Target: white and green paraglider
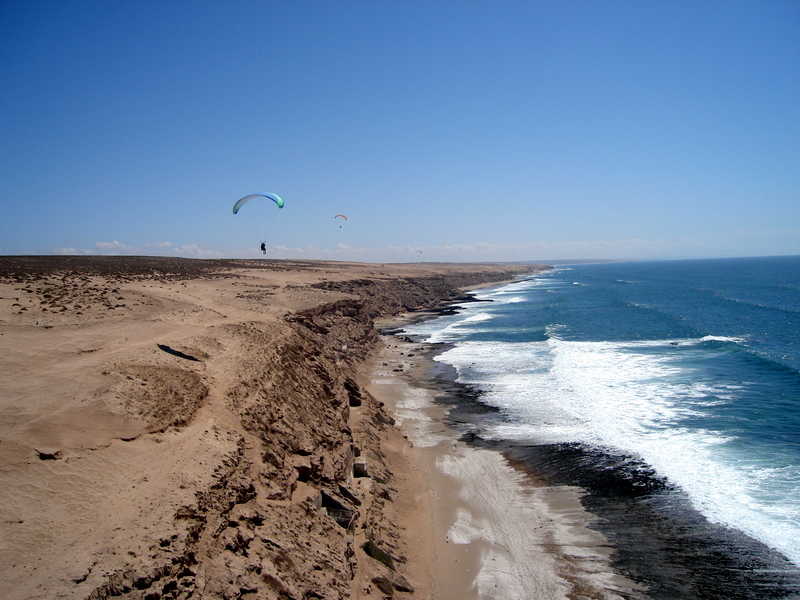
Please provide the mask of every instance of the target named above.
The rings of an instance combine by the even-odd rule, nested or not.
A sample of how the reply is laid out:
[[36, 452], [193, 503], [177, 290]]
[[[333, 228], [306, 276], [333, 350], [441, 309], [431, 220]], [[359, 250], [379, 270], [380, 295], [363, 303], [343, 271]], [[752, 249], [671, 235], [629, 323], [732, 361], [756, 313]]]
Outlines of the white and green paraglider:
[[239, 199], [234, 205], [232, 210], [233, 214], [237, 214], [243, 205], [256, 198], [265, 198], [274, 202], [278, 208], [282, 208], [286, 205], [284, 201], [278, 194], [272, 193], [267, 193], [265, 194], [249, 194]]
[[[265, 194], [249, 194], [239, 199], [234, 205], [232, 210], [233, 214], [238, 214], [239, 210], [246, 204], [252, 200], [260, 198], [270, 200], [280, 209], [284, 208], [285, 202], [278, 194], [272, 193], [267, 193]], [[266, 241], [262, 241], [260, 245], [260, 249], [263, 255], [266, 255]]]

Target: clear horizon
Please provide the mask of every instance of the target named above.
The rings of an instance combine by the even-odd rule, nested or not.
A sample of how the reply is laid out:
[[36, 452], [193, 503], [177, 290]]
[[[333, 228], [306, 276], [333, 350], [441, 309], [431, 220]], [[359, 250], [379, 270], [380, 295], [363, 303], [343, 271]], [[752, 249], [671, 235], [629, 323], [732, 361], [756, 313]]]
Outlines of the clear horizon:
[[[134, 254], [248, 258], [259, 256], [258, 244], [265, 239], [272, 258], [390, 261], [491, 261], [715, 258], [800, 254], [800, 77], [800, 4], [777, 2], [638, 3], [619, 2], [411, 4], [367, 3], [122, 3], [110, 11], [100, 2], [7, 2], [0, 6], [0, 144], [1, 254]], [[287, 201], [285, 209], [253, 201], [234, 217], [230, 208], [241, 195], [275, 191]], [[340, 230], [333, 216], [339, 212], [350, 217]]]

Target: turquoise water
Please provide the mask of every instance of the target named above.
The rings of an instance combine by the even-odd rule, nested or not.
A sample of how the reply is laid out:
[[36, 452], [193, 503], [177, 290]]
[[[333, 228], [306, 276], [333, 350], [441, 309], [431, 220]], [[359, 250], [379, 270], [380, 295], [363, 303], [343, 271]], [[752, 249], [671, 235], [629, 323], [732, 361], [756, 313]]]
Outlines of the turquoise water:
[[431, 342], [451, 342], [454, 346], [436, 358], [457, 368], [458, 380], [482, 390], [481, 401], [499, 409], [504, 418], [492, 422], [482, 436], [498, 440], [525, 440], [535, 444], [575, 444], [633, 456], [687, 495], [691, 505], [711, 522], [737, 529], [800, 564], [800, 257], [761, 258], [603, 264], [566, 267], [476, 294], [487, 302], [464, 304], [462, 312], [407, 328], [409, 333], [423, 335]]

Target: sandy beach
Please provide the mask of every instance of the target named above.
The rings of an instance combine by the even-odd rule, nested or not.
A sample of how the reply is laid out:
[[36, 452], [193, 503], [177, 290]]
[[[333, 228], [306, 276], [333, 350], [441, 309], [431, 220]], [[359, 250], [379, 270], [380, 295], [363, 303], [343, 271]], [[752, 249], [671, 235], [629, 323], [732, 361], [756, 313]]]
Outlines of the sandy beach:
[[[521, 478], [495, 455], [464, 461], [464, 451], [444, 433], [434, 455], [422, 451], [435, 439], [434, 407], [407, 405], [406, 380], [381, 365], [399, 360], [378, 336], [373, 319], [438, 307], [462, 297], [461, 288], [507, 279], [530, 270], [531, 266], [418, 264], [406, 265], [272, 261], [203, 261], [138, 257], [3, 257], [0, 262], [0, 588], [3, 598], [375, 598], [407, 593], [419, 598], [482, 597], [499, 581], [484, 567], [486, 551], [499, 566], [519, 556], [499, 553], [475, 531], [496, 517], [465, 512], [478, 500], [457, 481], [479, 477], [463, 469], [474, 466], [510, 489], [501, 496], [515, 501]], [[537, 573], [550, 573], [538, 589], [550, 598], [567, 592], [553, 551], [525, 543], [525, 551], [536, 555]], [[539, 515], [535, 502], [519, 508], [535, 523]], [[432, 431], [419, 429], [427, 418]]]
[[[376, 360], [370, 390], [376, 398], [387, 402], [407, 440], [404, 446], [388, 456], [390, 468], [408, 481], [405, 489], [416, 490], [414, 501], [406, 505], [401, 521], [415, 548], [425, 548], [425, 552], [415, 554], [408, 567], [417, 581], [428, 582], [424, 597], [449, 599], [464, 598], [486, 599], [565, 598], [644, 598], [642, 587], [614, 572], [609, 562], [613, 550], [603, 535], [589, 527], [595, 517], [584, 510], [580, 501], [583, 490], [568, 486], [551, 486], [510, 463], [499, 451], [476, 448], [466, 443], [448, 416], [451, 406], [464, 401], [461, 390], [453, 383], [451, 374], [442, 373], [442, 365], [431, 360], [442, 348], [412, 341], [402, 334], [403, 317], [382, 323], [386, 328], [400, 331], [385, 337], [384, 348]], [[406, 317], [418, 321], [418, 313]]]

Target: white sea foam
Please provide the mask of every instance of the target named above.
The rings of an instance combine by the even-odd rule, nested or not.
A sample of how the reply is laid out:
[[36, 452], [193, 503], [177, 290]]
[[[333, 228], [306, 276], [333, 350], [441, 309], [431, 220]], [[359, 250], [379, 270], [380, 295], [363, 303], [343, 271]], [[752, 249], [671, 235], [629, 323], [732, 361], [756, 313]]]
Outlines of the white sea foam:
[[490, 320], [494, 318], [494, 316], [488, 313], [482, 312], [484, 313], [479, 313], [468, 317], [464, 319], [460, 323], [470, 323], [486, 321]]
[[581, 441], [638, 455], [661, 474], [684, 489], [696, 507], [711, 520], [733, 526], [777, 548], [795, 561], [800, 563], [800, 527], [797, 523], [797, 508], [763, 498], [763, 479], [783, 477], [781, 487], [794, 486], [800, 490], [800, 474], [795, 467], [782, 472], [766, 470], [756, 461], [738, 456], [728, 443], [732, 440], [716, 431], [681, 426], [684, 420], [698, 418], [707, 407], [735, 401], [739, 386], [719, 385], [690, 378], [673, 353], [652, 354], [650, 347], [710, 341], [742, 341], [738, 338], [707, 336], [703, 338], [625, 342], [579, 342], [557, 339], [558, 327], [553, 327], [548, 341], [519, 343], [470, 341], [460, 343], [436, 359], [455, 365], [460, 381], [478, 386], [485, 391], [483, 400], [505, 412], [513, 425], [498, 426], [490, 433], [492, 437], [508, 439], [534, 439], [544, 443]]
[[[747, 344], [747, 337], [709, 335], [700, 337], [614, 342], [582, 342], [560, 339], [568, 333], [564, 325], [552, 324], [546, 327], [547, 342], [516, 342], [463, 341], [465, 333], [474, 331], [475, 322], [465, 320], [481, 313], [493, 314], [508, 299], [536, 292], [557, 292], [571, 286], [572, 282], [550, 276], [521, 281], [492, 290], [484, 290], [477, 297], [494, 301], [489, 305], [465, 304], [463, 314], [433, 321], [426, 333], [431, 341], [457, 342], [456, 346], [436, 359], [455, 365], [461, 381], [479, 386], [484, 392], [483, 400], [507, 413], [509, 419], [488, 434], [499, 439], [533, 439], [543, 443], [580, 441], [636, 455], [686, 491], [696, 508], [713, 521], [729, 525], [769, 544], [800, 565], [800, 469], [767, 467], [756, 457], [739, 455], [731, 439], [714, 430], [697, 428], [698, 419], [708, 409], [734, 403], [746, 387], [761, 385], [756, 381], [742, 381], [735, 385], [700, 379], [681, 360], [683, 347], [698, 347], [707, 342]], [[692, 428], [681, 424], [692, 419]]]
[[377, 388], [384, 386], [402, 391], [394, 408], [394, 417], [397, 425], [402, 427], [404, 431], [415, 446], [420, 447], [432, 447], [450, 438], [442, 430], [441, 424], [427, 413], [426, 409], [430, 407], [433, 402], [430, 391], [424, 388], [410, 386], [395, 378], [385, 378], [378, 372], [378, 376], [373, 378], [371, 384]]
[[[466, 453], [445, 454], [437, 460], [438, 469], [460, 482], [459, 496], [466, 507], [479, 507], [479, 511], [459, 507], [455, 521], [449, 528], [448, 539], [455, 544], [468, 544], [481, 539], [487, 547], [482, 551], [479, 569], [474, 585], [481, 600], [505, 599], [522, 600], [533, 597], [563, 599], [568, 597], [569, 587], [558, 574], [559, 570], [554, 553], [541, 553], [540, 547], [556, 538], [559, 542], [567, 538], [569, 528], [564, 516], [552, 510], [539, 496], [545, 490], [530, 490], [523, 486], [523, 475], [512, 468], [499, 453], [471, 449]], [[589, 562], [595, 572], [600, 571], [601, 562], [595, 554]]]
[[708, 335], [699, 339], [702, 341], [708, 341], [731, 342], [740, 343], [746, 341], [746, 338], [742, 337], [726, 336], [719, 336]]

